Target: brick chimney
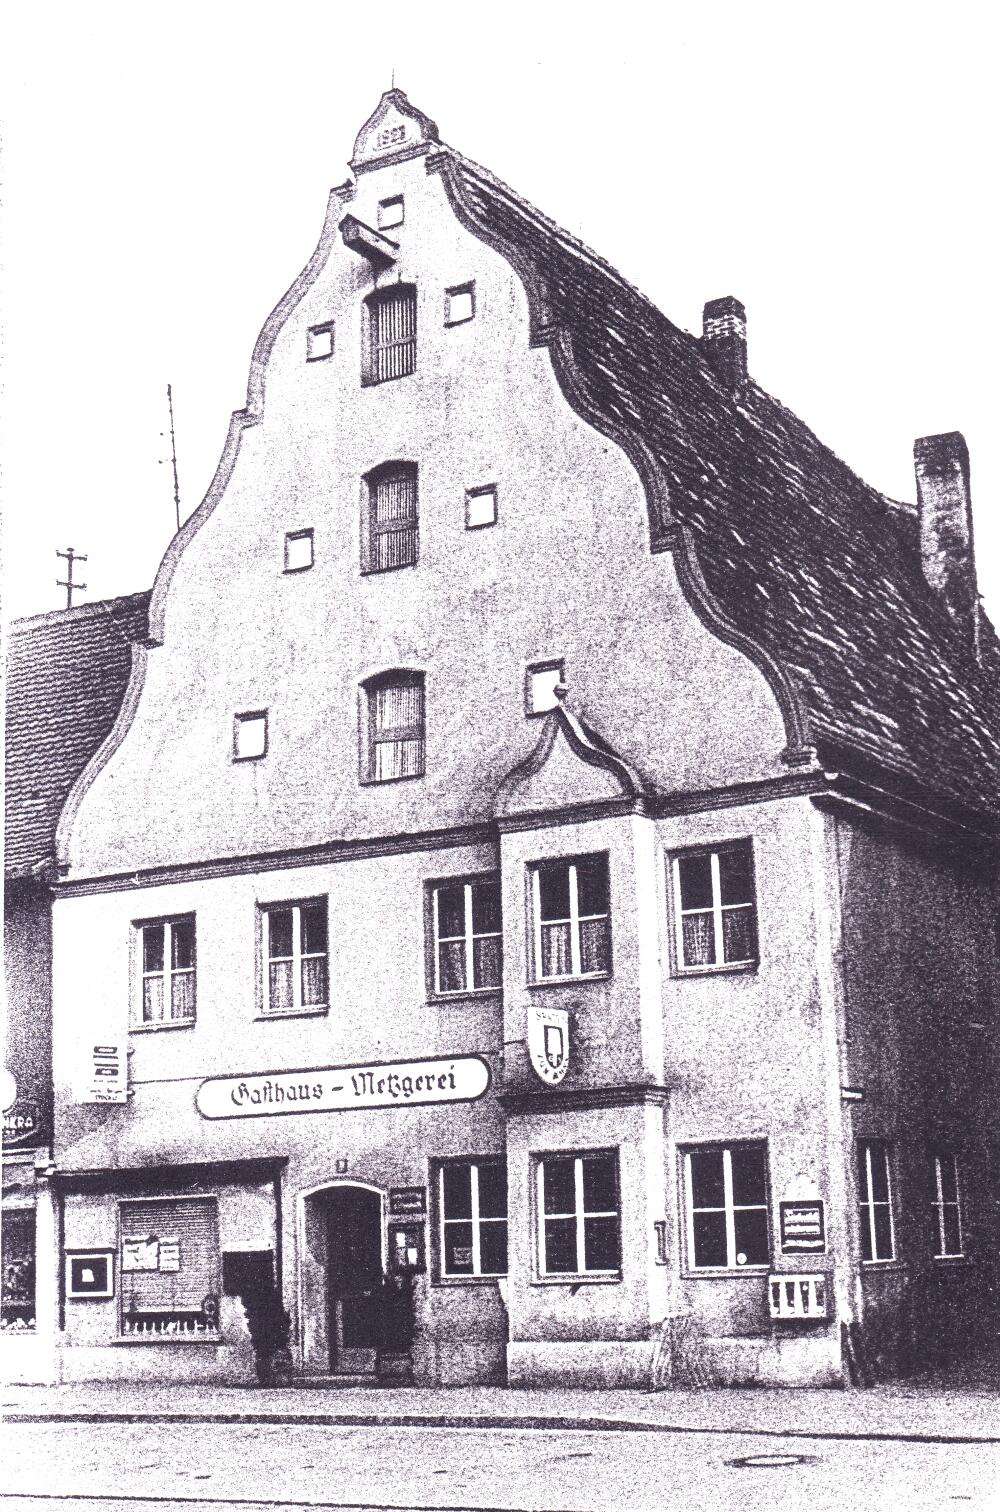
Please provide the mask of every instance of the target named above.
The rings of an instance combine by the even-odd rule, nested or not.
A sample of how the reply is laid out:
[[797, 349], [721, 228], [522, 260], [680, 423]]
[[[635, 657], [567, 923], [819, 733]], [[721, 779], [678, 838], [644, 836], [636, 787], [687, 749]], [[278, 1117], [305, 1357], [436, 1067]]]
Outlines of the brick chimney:
[[969, 453], [963, 436], [956, 432], [918, 438], [913, 445], [918, 504], [921, 560], [924, 576], [956, 622], [966, 631], [974, 651], [978, 643], [978, 598], [973, 541]]
[[703, 328], [702, 345], [704, 353], [717, 376], [726, 388], [735, 391], [742, 387], [747, 378], [746, 312], [741, 302], [731, 295], [706, 302], [703, 312]]

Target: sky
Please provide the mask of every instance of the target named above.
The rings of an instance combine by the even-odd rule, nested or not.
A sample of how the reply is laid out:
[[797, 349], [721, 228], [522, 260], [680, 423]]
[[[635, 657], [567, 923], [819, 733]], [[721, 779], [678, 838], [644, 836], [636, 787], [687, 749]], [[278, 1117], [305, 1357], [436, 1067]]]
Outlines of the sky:
[[1000, 449], [997, 445], [1000, 239], [996, 203], [999, 99], [989, 5], [719, 3], [585, 6], [511, 0], [502, 6], [282, 2], [68, 3], [8, 7], [0, 41], [0, 474], [5, 614], [20, 617], [64, 604], [58, 548], [86, 552], [84, 601], [148, 588], [175, 527], [165, 388], [173, 386], [182, 519], [198, 506], [218, 463], [231, 411], [243, 406], [251, 350], [264, 319], [309, 258], [320, 233], [329, 186], [344, 181], [355, 134], [394, 78], [456, 148], [486, 166], [620, 269], [678, 325], [698, 333], [704, 301], [731, 293], [747, 306], [751, 373], [866, 479], [891, 497], [913, 500], [913, 438], [958, 428], [969, 442], [980, 591], [995, 623], [1000, 619]]

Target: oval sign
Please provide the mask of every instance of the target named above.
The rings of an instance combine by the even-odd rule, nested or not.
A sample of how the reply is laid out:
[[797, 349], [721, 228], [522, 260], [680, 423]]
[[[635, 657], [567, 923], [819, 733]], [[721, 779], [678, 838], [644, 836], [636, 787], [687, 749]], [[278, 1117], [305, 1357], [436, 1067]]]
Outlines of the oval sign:
[[194, 1097], [200, 1116], [212, 1120], [365, 1109], [390, 1108], [479, 1100], [488, 1091], [491, 1080], [489, 1064], [476, 1055], [283, 1071], [274, 1071], [210, 1078], [200, 1084]]

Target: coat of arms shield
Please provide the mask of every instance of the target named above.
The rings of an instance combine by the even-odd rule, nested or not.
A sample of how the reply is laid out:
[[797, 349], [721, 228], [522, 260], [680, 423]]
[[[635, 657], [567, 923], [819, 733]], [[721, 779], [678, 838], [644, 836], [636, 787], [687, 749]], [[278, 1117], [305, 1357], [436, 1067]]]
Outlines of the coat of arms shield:
[[562, 1081], [568, 1069], [570, 1045], [569, 1040], [569, 1012], [564, 1009], [532, 1006], [529, 1010], [528, 1033], [528, 1046], [532, 1067], [540, 1079], [547, 1085], [555, 1085]]

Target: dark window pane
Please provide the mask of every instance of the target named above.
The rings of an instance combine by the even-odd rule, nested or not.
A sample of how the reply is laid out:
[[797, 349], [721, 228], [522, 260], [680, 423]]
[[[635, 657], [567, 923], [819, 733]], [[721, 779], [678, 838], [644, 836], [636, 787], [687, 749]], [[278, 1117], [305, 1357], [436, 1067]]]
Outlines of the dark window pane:
[[195, 975], [193, 971], [187, 971], [173, 976], [171, 986], [172, 1016], [175, 1020], [192, 1019], [195, 1015]]
[[445, 1272], [450, 1275], [473, 1274], [472, 1226], [471, 1222], [447, 1223], [444, 1229], [444, 1260]]
[[480, 1225], [480, 1257], [482, 1274], [506, 1275], [508, 1267], [507, 1244], [507, 1222], [490, 1222]]
[[733, 1201], [736, 1206], [762, 1204], [766, 1203], [766, 1165], [764, 1148], [757, 1146], [735, 1146], [731, 1152], [733, 1191]]
[[480, 1164], [478, 1173], [479, 1187], [479, 1212], [481, 1218], [505, 1218], [507, 1214], [507, 1177], [506, 1166], [502, 1163]]
[[580, 965], [582, 973], [599, 972], [607, 972], [610, 968], [610, 922], [608, 918], [580, 922]]
[[609, 892], [608, 879], [608, 863], [606, 855], [583, 857], [576, 864], [577, 871], [578, 913], [583, 916], [607, 913]]
[[465, 946], [462, 940], [442, 942], [439, 948], [439, 991], [445, 992], [466, 990], [466, 973]]
[[577, 1271], [576, 1246], [576, 1227], [574, 1218], [558, 1219], [548, 1218], [544, 1223], [545, 1264], [544, 1268], [547, 1273], [572, 1273]]
[[703, 913], [682, 916], [683, 966], [701, 966], [715, 964], [715, 946], [714, 919], [712, 913]]
[[477, 933], [499, 932], [501, 928], [501, 895], [499, 882], [473, 883], [472, 894], [473, 929]]
[[722, 905], [753, 902], [753, 891], [750, 846], [741, 846], [719, 851], [720, 888]]
[[471, 1170], [468, 1164], [443, 1166], [443, 1202], [445, 1218], [472, 1218], [471, 1196]]
[[755, 915], [752, 908], [735, 908], [724, 911], [722, 917], [724, 959], [728, 962], [753, 961], [757, 960], [757, 945]]
[[465, 931], [465, 890], [462, 884], [440, 887], [437, 891], [438, 917], [439, 938], [462, 937]]
[[721, 1150], [693, 1151], [690, 1156], [692, 1208], [720, 1208], [724, 1206], [723, 1154]]
[[618, 1218], [586, 1218], [584, 1224], [584, 1269], [588, 1271], [618, 1270], [620, 1263]]
[[888, 1202], [889, 1193], [887, 1159], [885, 1145], [873, 1143], [868, 1146], [870, 1150], [871, 1178], [872, 1184], [871, 1197], [877, 1202]]
[[302, 939], [301, 948], [304, 953], [327, 953], [327, 911], [325, 903], [318, 903], [303, 906], [300, 911], [301, 915]]
[[473, 940], [474, 986], [478, 988], [499, 987], [502, 981], [502, 943], [499, 937], [485, 937]]
[[145, 972], [163, 971], [164, 961], [164, 925], [148, 925], [143, 928], [143, 968]]
[[[768, 1228], [766, 1210], [737, 1210], [734, 1215], [735, 1239], [736, 1254], [734, 1258], [737, 1265], [766, 1265], [769, 1259]], [[741, 1261], [739, 1255], [745, 1255], [745, 1259]]]
[[172, 927], [172, 964], [175, 969], [191, 968], [194, 964], [195, 926], [192, 919], [176, 920]]
[[861, 1243], [862, 1259], [868, 1261], [873, 1259], [870, 1225], [870, 1208], [862, 1205], [860, 1213]]
[[955, 1202], [957, 1198], [957, 1183], [956, 1166], [954, 1158], [949, 1155], [942, 1155], [939, 1160], [942, 1198], [946, 1202]]
[[542, 920], [567, 920], [570, 915], [569, 890], [569, 867], [565, 862], [541, 867], [538, 872], [539, 880], [540, 916]]
[[950, 1255], [956, 1255], [961, 1253], [961, 1237], [958, 1206], [950, 1204], [945, 1206], [943, 1215], [944, 1223], [945, 1247], [943, 1253]]
[[574, 1158], [561, 1158], [557, 1157], [544, 1159], [543, 1166], [544, 1188], [544, 1213], [575, 1213]]
[[593, 1156], [582, 1159], [584, 1211], [589, 1213], [598, 1212], [617, 1212], [617, 1161], [614, 1155]]
[[289, 960], [271, 963], [269, 970], [269, 1008], [273, 1011], [287, 1011], [293, 1009], [293, 963]]
[[681, 858], [678, 863], [680, 879], [681, 903], [683, 909], [712, 908], [712, 893], [710, 856], [706, 854]]
[[725, 1214], [720, 1212], [714, 1213], [695, 1213], [693, 1217], [694, 1247], [694, 1266], [699, 1267], [723, 1267], [727, 1264]]
[[327, 972], [327, 960], [325, 956], [318, 956], [301, 961], [302, 987], [302, 1001], [304, 1006], [316, 1006], [326, 1004], [328, 991]]
[[274, 909], [268, 911], [269, 941], [269, 951], [271, 958], [280, 957], [288, 957], [292, 955], [293, 917], [291, 909]]
[[876, 1249], [875, 1259], [891, 1259], [893, 1254], [890, 1212], [888, 1205], [877, 1204], [874, 1210]]

